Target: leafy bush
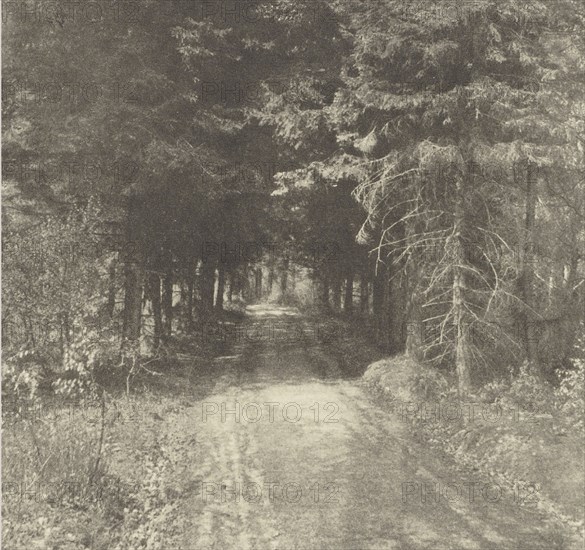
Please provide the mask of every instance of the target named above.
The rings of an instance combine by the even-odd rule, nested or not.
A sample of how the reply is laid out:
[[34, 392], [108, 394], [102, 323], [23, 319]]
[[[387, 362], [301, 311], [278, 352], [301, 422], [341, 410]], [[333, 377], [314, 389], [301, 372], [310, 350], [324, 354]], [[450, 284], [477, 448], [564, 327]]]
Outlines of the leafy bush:
[[124, 508], [124, 519], [123, 532], [121, 538], [116, 546], [116, 550], [164, 550], [164, 540], [170, 535], [168, 531], [172, 519], [176, 512], [176, 505], [173, 501], [172, 493], [165, 484], [165, 479], [168, 471], [172, 466], [168, 456], [156, 445], [150, 451], [144, 453], [140, 464], [143, 474], [143, 481], [136, 489], [132, 496], [132, 505]]
[[34, 401], [37, 397], [48, 372], [45, 364], [39, 356], [34, 350], [23, 348], [15, 354], [4, 361], [2, 367], [3, 382], [2, 391], [4, 396], [14, 397], [20, 400], [29, 401]]
[[[506, 406], [515, 407], [519, 407], [524, 410], [542, 413], [551, 413], [555, 411], [554, 392], [553, 387], [547, 382], [530, 371], [527, 361], [521, 365], [518, 375], [513, 380], [507, 389], [500, 397], [494, 400]], [[502, 383], [502, 390], [506, 386]]]
[[420, 372], [418, 372], [410, 376], [409, 381], [409, 391], [418, 396], [427, 400], [440, 400], [445, 398], [449, 392], [449, 385], [447, 381], [440, 373], [433, 369], [428, 368]]
[[505, 380], [496, 380], [488, 383], [483, 386], [479, 392], [479, 396], [480, 400], [486, 403], [494, 403], [501, 399], [502, 397], [510, 391], [510, 383]]

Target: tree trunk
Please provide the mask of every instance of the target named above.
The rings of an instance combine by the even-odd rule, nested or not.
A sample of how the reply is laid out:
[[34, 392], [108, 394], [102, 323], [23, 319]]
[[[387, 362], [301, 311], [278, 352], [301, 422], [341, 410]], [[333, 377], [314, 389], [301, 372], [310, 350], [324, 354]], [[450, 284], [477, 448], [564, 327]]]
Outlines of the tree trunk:
[[295, 264], [293, 263], [290, 267], [290, 290], [292, 294], [294, 294], [296, 290], [296, 276], [297, 276]]
[[200, 292], [202, 308], [205, 312], [209, 313], [213, 310], [214, 300], [215, 276], [215, 264], [209, 259], [202, 260], [200, 275]]
[[190, 332], [194, 326], [193, 312], [194, 304], [194, 271], [193, 273], [194, 266], [194, 262], [192, 262], [189, 267], [187, 275], [187, 293], [186, 316], [187, 327]]
[[275, 277], [275, 272], [274, 265], [271, 263], [269, 267], [268, 276], [268, 294], [271, 295], [273, 288], [274, 281]]
[[353, 311], [353, 299], [354, 279], [354, 275], [352, 271], [348, 271], [345, 288], [344, 305], [344, 310], [347, 315], [352, 315]]
[[249, 266], [244, 263], [241, 274], [238, 274], [237, 283], [238, 293], [241, 298], [246, 301], [252, 299], [252, 293], [250, 283], [250, 279]]
[[148, 279], [148, 289], [147, 293], [152, 307], [152, 312], [154, 320], [154, 324], [153, 347], [155, 351], [159, 348], [162, 336], [163, 336], [162, 312], [161, 303], [161, 291], [160, 278], [157, 273], [150, 273]]
[[143, 284], [142, 245], [140, 230], [140, 210], [137, 198], [133, 197], [128, 201], [127, 214], [126, 241], [124, 248], [124, 300], [123, 333], [123, 361], [128, 362], [133, 366], [139, 359], [139, 343], [141, 331], [142, 299]]
[[418, 362], [422, 361], [423, 357], [423, 345], [424, 339], [423, 334], [422, 309], [419, 297], [415, 290], [411, 290], [408, 296], [406, 330], [406, 355]]
[[113, 258], [109, 265], [108, 288], [108, 295], [107, 306], [106, 311], [109, 318], [113, 318], [115, 310], [116, 298], [116, 260], [117, 259]]
[[285, 258], [283, 261], [280, 284], [280, 298], [283, 302], [285, 299], [288, 287], [289, 258]]
[[385, 305], [387, 301], [387, 269], [385, 263], [379, 262], [377, 265], [377, 272], [375, 275], [373, 283], [373, 294], [372, 298], [375, 327], [375, 338], [377, 343], [384, 345], [386, 340], [387, 334], [386, 335], [387, 325], [386, 327], [387, 315]]
[[341, 308], [341, 279], [338, 273], [336, 272], [333, 277], [332, 296], [332, 303], [333, 309], [337, 312], [339, 312]]
[[258, 267], [255, 271], [255, 299], [259, 301], [262, 297], [262, 269]]
[[364, 270], [361, 275], [360, 282], [360, 313], [368, 315], [370, 308], [369, 303], [369, 285], [367, 272]]
[[220, 264], [218, 271], [218, 284], [216, 300], [215, 306], [218, 311], [223, 311], [223, 304], [225, 288], [225, 270], [224, 266]]
[[402, 297], [401, 289], [399, 288], [397, 272], [398, 270], [394, 264], [390, 264], [390, 268], [392, 272], [387, 281], [386, 300], [386, 311], [387, 323], [386, 321], [388, 351], [394, 354], [404, 350], [403, 327], [403, 321], [404, 321]]
[[171, 338], [172, 334], [173, 310], [173, 280], [172, 271], [168, 270], [165, 274], [163, 281], [162, 298], [162, 307], [164, 316], [163, 319], [163, 337], [167, 340]]
[[234, 271], [230, 271], [229, 276], [228, 297], [228, 302], [231, 303], [233, 302], [233, 296], [236, 274]]
[[532, 370], [540, 373], [540, 368], [537, 347], [536, 320], [536, 311], [534, 280], [535, 257], [534, 246], [534, 237], [537, 191], [537, 167], [529, 161], [526, 168], [526, 204], [524, 250], [524, 259], [521, 280], [521, 294], [524, 305], [524, 312], [522, 316], [523, 332], [527, 359]]
[[455, 329], [455, 363], [458, 381], [458, 392], [461, 399], [468, 392], [471, 386], [469, 351], [469, 328], [465, 305], [466, 275], [465, 271], [466, 257], [463, 238], [464, 226], [464, 218], [465, 176], [458, 174], [456, 182], [456, 190], [454, 218], [454, 246], [455, 252], [454, 256], [452, 300], [453, 304], [453, 321]]
[[[71, 331], [69, 315], [67, 311], [64, 311], [61, 315], [61, 348], [62, 362], [63, 370], [69, 368], [69, 364], [71, 344]], [[31, 333], [33, 333], [33, 325], [31, 320], [30, 325], [31, 329]], [[34, 335], [32, 339], [34, 346]]]
[[321, 307], [326, 310], [329, 310], [329, 280], [327, 272], [322, 272], [321, 275], [321, 298], [320, 296]]
[[372, 299], [373, 315], [379, 315], [383, 312], [384, 300], [384, 287], [386, 270], [384, 264], [379, 263], [377, 267], [377, 272], [374, 277], [373, 284]]

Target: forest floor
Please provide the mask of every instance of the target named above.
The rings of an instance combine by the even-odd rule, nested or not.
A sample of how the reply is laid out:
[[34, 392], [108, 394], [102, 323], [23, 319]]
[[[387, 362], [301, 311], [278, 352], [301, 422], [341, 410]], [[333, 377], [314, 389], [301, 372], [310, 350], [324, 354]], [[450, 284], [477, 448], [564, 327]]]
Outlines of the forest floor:
[[[357, 338], [339, 334], [324, 320], [303, 316], [294, 308], [251, 306], [245, 319], [228, 324], [231, 328], [207, 337], [217, 339], [214, 355], [202, 360], [184, 352], [179, 359], [184, 368], [159, 378], [166, 390], [135, 397], [133, 412], [135, 422], [113, 422], [106, 439], [108, 474], [123, 490], [101, 501], [99, 508], [68, 507], [66, 513], [44, 502], [4, 510], [4, 548], [113, 549], [127, 550], [143, 548], [173, 550], [220, 549], [341, 550], [378, 549], [525, 550], [582, 548], [582, 542], [553, 521], [547, 512], [522, 502], [523, 496], [483, 474], [461, 464], [419, 439], [408, 424], [381, 404], [360, 378], [370, 363], [381, 355]], [[25, 534], [21, 522], [28, 521]]]

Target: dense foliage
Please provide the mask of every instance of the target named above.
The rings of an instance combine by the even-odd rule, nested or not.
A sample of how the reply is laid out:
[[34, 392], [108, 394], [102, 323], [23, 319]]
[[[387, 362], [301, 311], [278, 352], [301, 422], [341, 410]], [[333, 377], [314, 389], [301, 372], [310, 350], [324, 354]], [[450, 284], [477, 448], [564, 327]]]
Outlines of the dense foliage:
[[[5, 357], [44, 373], [112, 366], [134, 374], [145, 354], [161, 354], [179, 331], [192, 332], [222, 311], [225, 303], [266, 298], [294, 300], [297, 278], [313, 286], [312, 302], [326, 310], [371, 318], [374, 338], [391, 352], [405, 351], [440, 368], [455, 371], [461, 392], [499, 377], [519, 374], [526, 360], [532, 374], [552, 381], [571, 367], [573, 347], [583, 309], [585, 51], [583, 6], [573, 0], [480, 0], [458, 4], [445, 0], [410, 4], [395, 0], [369, 2], [256, 0], [233, 14], [189, 3], [143, 0], [134, 18], [122, 9], [90, 20], [56, 8], [32, 19], [16, 12], [7, 13], [4, 36], [3, 127], [4, 262], [3, 309]], [[15, 382], [22, 368], [12, 365]]]

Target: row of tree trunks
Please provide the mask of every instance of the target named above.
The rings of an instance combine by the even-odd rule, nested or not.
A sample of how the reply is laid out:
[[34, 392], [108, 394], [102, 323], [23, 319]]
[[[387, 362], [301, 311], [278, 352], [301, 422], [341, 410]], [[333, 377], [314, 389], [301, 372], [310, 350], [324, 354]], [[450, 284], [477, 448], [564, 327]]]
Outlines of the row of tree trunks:
[[[162, 278], [159, 271], [149, 270], [146, 280], [144, 297], [150, 304], [154, 327], [153, 332], [153, 348], [157, 350], [161, 343], [168, 341], [172, 335], [173, 311], [173, 292], [174, 282], [173, 273], [167, 271]], [[205, 312], [210, 313], [214, 307], [218, 311], [223, 310], [224, 298], [227, 285], [229, 300], [233, 299], [233, 293], [238, 292], [237, 285], [238, 278], [236, 273], [226, 273], [225, 269], [220, 266], [217, 270], [217, 287], [215, 286], [216, 280], [216, 270], [212, 264], [201, 264], [199, 271], [199, 286], [200, 294], [199, 298]], [[186, 281], [181, 288], [181, 302], [184, 307], [184, 319], [189, 330], [194, 327], [193, 311], [195, 303], [195, 270], [187, 272]], [[133, 337], [138, 338], [139, 332], [133, 332]], [[227, 284], [229, 276], [229, 287]]]
[[391, 271], [386, 263], [378, 262], [377, 271], [372, 266], [368, 269], [362, 269], [359, 278], [359, 305], [354, 303], [355, 281], [355, 273], [350, 269], [346, 269], [344, 278], [341, 274], [324, 270], [317, 271], [314, 278], [314, 286], [318, 302], [323, 310], [353, 316], [357, 310], [361, 316], [369, 316], [372, 312], [374, 321], [373, 334], [374, 340], [385, 349], [392, 352], [403, 351], [405, 344], [405, 330], [406, 316], [405, 291], [402, 287], [402, 279], [391, 278]]

